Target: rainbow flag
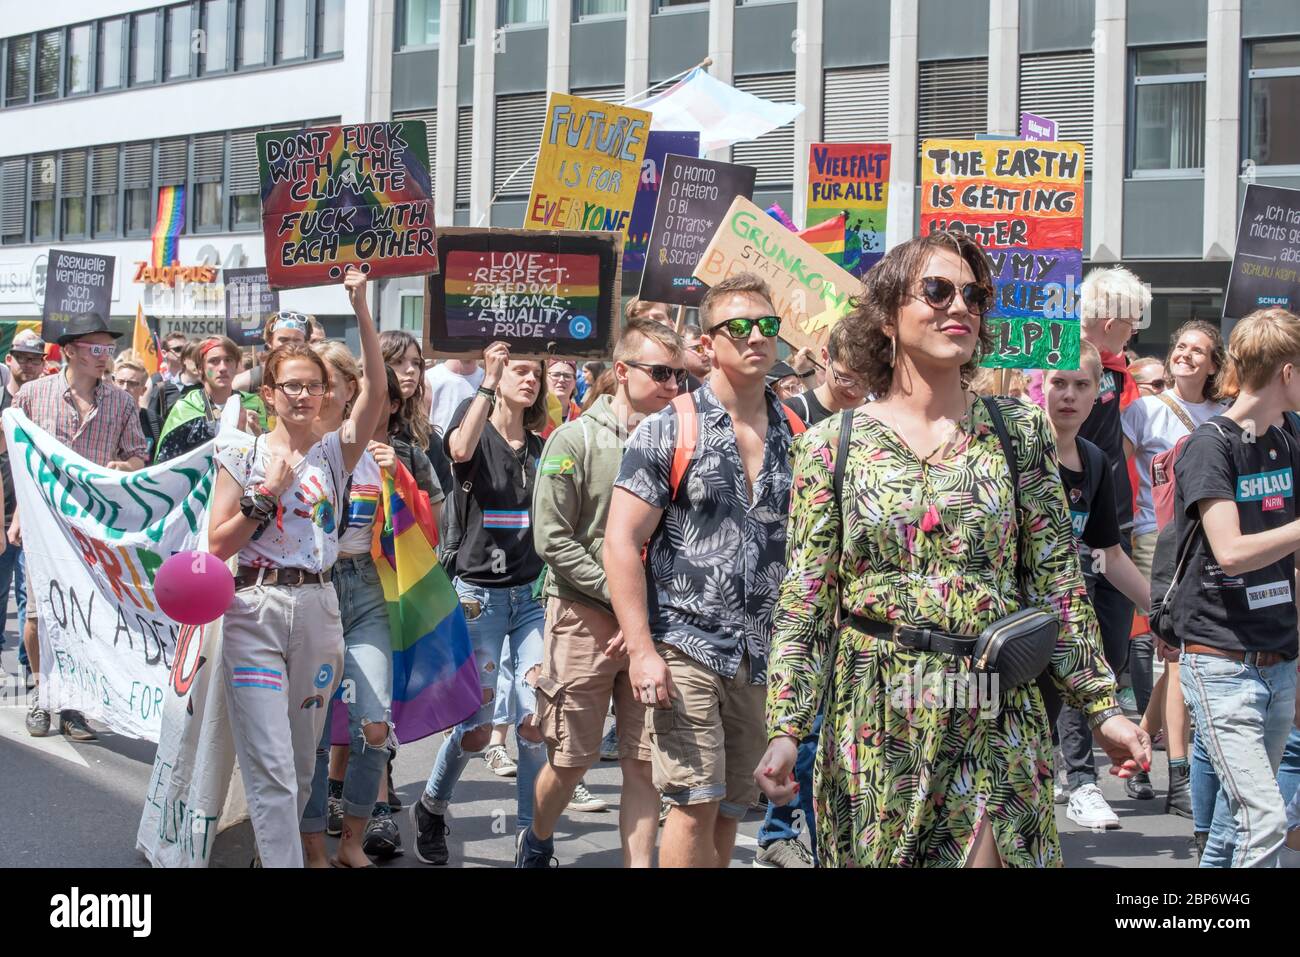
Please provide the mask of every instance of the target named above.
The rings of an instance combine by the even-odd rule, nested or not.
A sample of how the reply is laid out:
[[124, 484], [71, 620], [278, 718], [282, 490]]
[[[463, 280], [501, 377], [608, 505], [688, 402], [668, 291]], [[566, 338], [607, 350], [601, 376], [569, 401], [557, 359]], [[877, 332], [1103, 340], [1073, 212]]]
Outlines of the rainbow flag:
[[160, 186], [157, 215], [152, 236], [152, 257], [151, 264], [154, 269], [173, 265], [179, 261], [179, 236], [184, 224], [185, 214], [185, 187], [181, 185]]
[[791, 232], [799, 232], [795, 224], [780, 204], [774, 203], [764, 211], [771, 217], [782, 224]]
[[[372, 553], [387, 603], [393, 658], [393, 697], [392, 714], [396, 738], [403, 743], [414, 741], [453, 726], [471, 716], [480, 706], [482, 698], [477, 668], [467, 627], [454, 586], [436, 556], [437, 534], [427, 496], [422, 495], [409, 471], [398, 462], [396, 477], [383, 471]], [[335, 706], [332, 717], [331, 738], [336, 745], [348, 742], [347, 709]], [[335, 697], [340, 701], [344, 684]]]
[[837, 216], [799, 232], [799, 237], [838, 265], [843, 265], [846, 243], [846, 216], [842, 213]]

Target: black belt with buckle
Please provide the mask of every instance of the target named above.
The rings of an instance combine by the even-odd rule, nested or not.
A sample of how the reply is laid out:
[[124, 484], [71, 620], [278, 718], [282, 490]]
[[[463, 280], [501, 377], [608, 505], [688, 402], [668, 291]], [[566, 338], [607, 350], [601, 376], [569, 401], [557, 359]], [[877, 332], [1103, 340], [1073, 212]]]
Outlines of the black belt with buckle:
[[847, 617], [848, 624], [855, 629], [876, 638], [888, 640], [912, 650], [934, 652], [957, 657], [970, 657], [978, 638], [952, 634], [932, 629], [893, 624], [864, 618], [850, 613]]
[[313, 572], [298, 568], [260, 568], [252, 566], [240, 566], [239, 571], [235, 578], [236, 589], [240, 589], [259, 585], [268, 586], [297, 586], [313, 584], [329, 584], [331, 571]]

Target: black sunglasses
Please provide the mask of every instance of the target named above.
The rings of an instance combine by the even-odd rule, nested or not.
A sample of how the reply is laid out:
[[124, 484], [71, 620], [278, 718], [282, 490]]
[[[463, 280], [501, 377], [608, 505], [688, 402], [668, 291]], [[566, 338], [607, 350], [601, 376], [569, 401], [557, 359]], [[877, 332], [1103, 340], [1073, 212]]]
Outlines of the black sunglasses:
[[[942, 277], [923, 277], [920, 281], [921, 295], [911, 295], [911, 298], [923, 301], [936, 310], [946, 310], [951, 304], [957, 292], [957, 286], [951, 281]], [[961, 286], [961, 294], [969, 313], [982, 316], [993, 307], [993, 289], [975, 281]]]
[[646, 372], [654, 382], [661, 384], [666, 383], [670, 378], [674, 378], [679, 389], [685, 388], [687, 384], [687, 373], [685, 369], [677, 369], [669, 366], [658, 364], [648, 364], [629, 360], [626, 364]]
[[754, 326], [757, 325], [761, 334], [765, 337], [770, 338], [777, 336], [781, 326], [781, 317], [773, 315], [754, 318], [735, 318], [713, 326], [707, 331], [711, 336], [724, 327], [729, 337], [735, 340], [743, 340], [748, 339]]

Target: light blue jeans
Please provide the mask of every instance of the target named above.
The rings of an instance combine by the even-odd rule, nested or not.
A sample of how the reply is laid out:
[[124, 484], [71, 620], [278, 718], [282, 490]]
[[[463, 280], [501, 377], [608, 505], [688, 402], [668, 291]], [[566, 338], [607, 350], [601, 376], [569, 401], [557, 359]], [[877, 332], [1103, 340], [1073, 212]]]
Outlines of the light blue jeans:
[[498, 589], [470, 584], [456, 578], [455, 585], [463, 606], [477, 601], [481, 609], [474, 618], [466, 608], [468, 629], [480, 675], [480, 688], [493, 692], [476, 713], [446, 734], [424, 792], [427, 800], [442, 808], [451, 800], [454, 787], [472, 757], [460, 744], [466, 732], [493, 724], [497, 694], [497, 681], [503, 657], [508, 657], [514, 677], [513, 689], [518, 706], [515, 718], [519, 758], [516, 778], [518, 811], [516, 825], [519, 830], [532, 824], [535, 779], [546, 760], [545, 742], [531, 742], [519, 735], [519, 726], [536, 712], [536, 692], [527, 679], [531, 671], [543, 662], [544, 606], [532, 597], [532, 583]]
[[[350, 754], [343, 787], [343, 809], [346, 816], [370, 818], [389, 756], [392, 716], [393, 675], [392, 650], [387, 608], [378, 573], [370, 556], [340, 558], [333, 567], [333, 583], [339, 598], [345, 645], [343, 676], [337, 691], [329, 702], [332, 717], [333, 708], [347, 701]], [[327, 720], [317, 751], [311, 796], [303, 813], [302, 833], [319, 833], [326, 829], [328, 788], [327, 783], [332, 720]], [[390, 724], [389, 740], [379, 746], [371, 745], [364, 735], [364, 725], [380, 722]]]
[[1184, 696], [1195, 717], [1197, 732], [1220, 782], [1220, 792], [1235, 822], [1232, 867], [1277, 867], [1286, 836], [1286, 812], [1276, 777], [1289, 732], [1293, 724], [1296, 687], [1296, 662], [1287, 660], [1268, 668], [1211, 655], [1183, 654], [1180, 675]]
[[[1215, 868], [1231, 867], [1236, 828], [1227, 801], [1199, 738], [1194, 736], [1192, 757], [1194, 829], [1209, 832], [1200, 866]], [[1292, 726], [1288, 735], [1277, 777], [1278, 786], [1285, 805], [1289, 804], [1300, 789], [1300, 730]], [[1300, 859], [1300, 853], [1284, 849], [1281, 855], [1283, 866], [1296, 866]]]

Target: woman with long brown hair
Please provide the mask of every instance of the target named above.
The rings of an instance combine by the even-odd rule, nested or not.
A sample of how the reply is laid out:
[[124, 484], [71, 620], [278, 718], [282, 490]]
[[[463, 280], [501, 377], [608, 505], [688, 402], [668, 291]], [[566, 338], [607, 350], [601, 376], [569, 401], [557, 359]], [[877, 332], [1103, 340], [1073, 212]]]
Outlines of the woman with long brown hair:
[[[973, 680], [971, 650], [984, 629], [1022, 608], [1040, 608], [1059, 620], [1059, 633], [1050, 649], [1050, 675], [1068, 701], [1086, 712], [1121, 775], [1149, 764], [1149, 743], [1120, 713], [1080, 572], [1048, 422], [1038, 407], [1010, 399], [977, 401], [968, 384], [993, 339], [984, 317], [994, 304], [987, 256], [964, 234], [938, 232], [895, 246], [867, 276], [862, 297], [845, 321], [853, 325], [851, 368], [878, 399], [813, 427], [795, 447], [787, 575], [781, 587], [769, 659], [768, 750], [755, 773], [771, 801], [789, 803], [798, 741], [808, 734], [825, 693], [815, 802], [819, 855], [828, 866], [1042, 866], [1062, 863], [1052, 798], [1052, 744], [1041, 696], [1033, 680], [1010, 687]], [[1009, 462], [999, 430], [1004, 426], [1015, 462]]]

